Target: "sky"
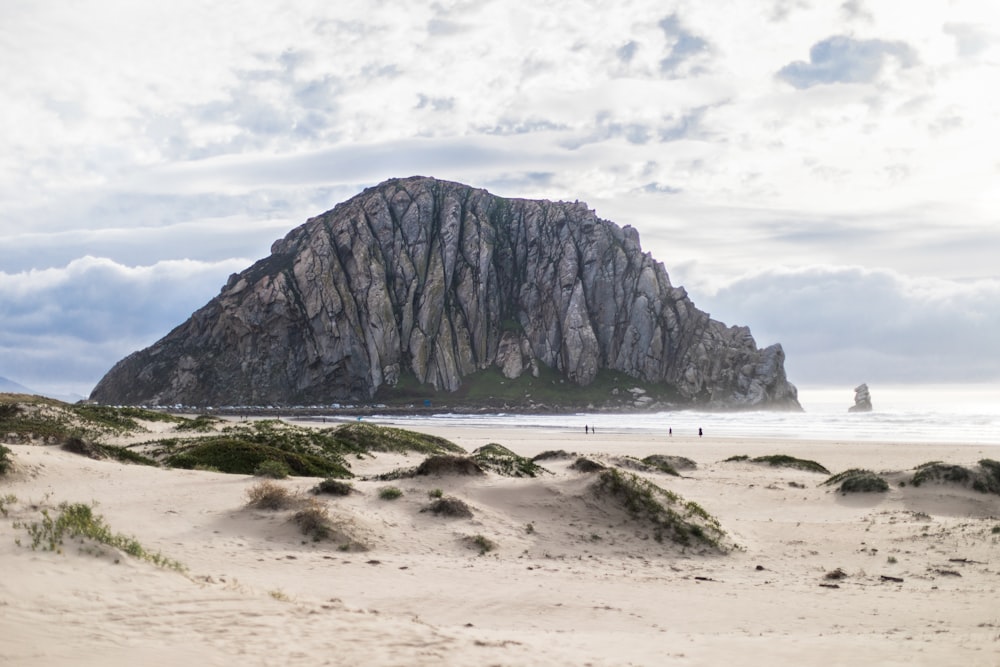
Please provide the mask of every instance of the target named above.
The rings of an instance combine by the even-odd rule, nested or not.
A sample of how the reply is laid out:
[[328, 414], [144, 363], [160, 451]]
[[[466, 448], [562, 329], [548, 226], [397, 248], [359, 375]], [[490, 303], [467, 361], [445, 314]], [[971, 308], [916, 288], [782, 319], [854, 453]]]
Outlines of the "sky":
[[989, 0], [664, 0], [574, 1], [470, 0], [270, 1], [3, 0], [0, 11], [0, 375], [45, 393], [86, 395], [116, 361], [162, 337], [219, 292], [227, 277], [268, 254], [271, 243], [313, 216], [387, 178], [423, 175], [463, 182], [504, 196], [587, 202], [600, 217], [637, 228], [643, 245], [698, 306], [726, 324], [749, 326], [759, 345], [783, 344], [789, 380], [801, 386], [848, 387], [885, 384], [1000, 383], [1000, 86], [1000, 4]]

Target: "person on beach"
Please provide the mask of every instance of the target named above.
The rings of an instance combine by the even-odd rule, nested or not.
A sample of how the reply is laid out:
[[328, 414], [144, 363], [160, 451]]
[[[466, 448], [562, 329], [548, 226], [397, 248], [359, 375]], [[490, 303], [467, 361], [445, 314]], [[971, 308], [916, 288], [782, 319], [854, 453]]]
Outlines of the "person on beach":
[[699, 427], [698, 432], [699, 437], [702, 437], [703, 433], [703, 431], [701, 427]]
[[589, 426], [587, 425], [585, 425], [585, 434], [588, 433], [589, 433]]
[[672, 438], [672, 428], [671, 426], [668, 430], [668, 436], [671, 436]]

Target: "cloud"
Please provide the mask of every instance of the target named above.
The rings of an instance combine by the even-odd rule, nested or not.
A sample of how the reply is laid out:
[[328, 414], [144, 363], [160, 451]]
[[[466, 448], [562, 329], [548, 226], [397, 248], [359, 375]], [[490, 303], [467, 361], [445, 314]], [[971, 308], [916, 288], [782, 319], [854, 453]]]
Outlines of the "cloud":
[[0, 361], [0, 374], [41, 391], [87, 394], [92, 387], [113, 364], [133, 351], [149, 345], [188, 318], [192, 312], [217, 294], [229, 274], [245, 269], [249, 262], [240, 259], [209, 263], [188, 260], [159, 262], [146, 266], [127, 266], [104, 258], [84, 257], [59, 268], [0, 274]]
[[870, 83], [876, 80], [888, 59], [893, 57], [903, 68], [913, 66], [917, 60], [916, 51], [905, 42], [874, 39], [860, 40], [845, 36], [833, 36], [816, 43], [810, 50], [810, 62], [798, 61], [792, 62], [779, 70], [777, 77], [800, 89], [832, 83]]
[[663, 74], [674, 77], [692, 73], [696, 74], [704, 71], [704, 64], [710, 53], [710, 48], [707, 41], [684, 28], [681, 23], [679, 16], [675, 13], [662, 19], [659, 23], [668, 43], [668, 54], [660, 62], [660, 69]]
[[956, 281], [911, 277], [887, 270], [828, 266], [790, 270], [770, 269], [735, 280], [712, 295], [695, 297], [698, 304], [729, 324], [749, 324], [759, 344], [782, 342], [788, 357], [786, 367], [792, 380], [804, 383], [853, 385], [861, 382], [906, 383], [1000, 381], [1000, 357], [996, 353], [996, 331], [1000, 329], [1000, 280]]
[[964, 58], [971, 58], [980, 55], [989, 49], [992, 45], [997, 43], [997, 36], [977, 25], [964, 23], [946, 23], [943, 27], [944, 32], [954, 38], [958, 54]]

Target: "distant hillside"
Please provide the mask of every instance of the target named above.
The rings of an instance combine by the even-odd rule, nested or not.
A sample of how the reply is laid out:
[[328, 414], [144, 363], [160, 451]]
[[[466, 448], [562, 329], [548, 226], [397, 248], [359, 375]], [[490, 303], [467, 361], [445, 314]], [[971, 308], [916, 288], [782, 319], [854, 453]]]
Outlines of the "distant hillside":
[[39, 393], [7, 378], [0, 376], [0, 393], [10, 393], [33, 394]]

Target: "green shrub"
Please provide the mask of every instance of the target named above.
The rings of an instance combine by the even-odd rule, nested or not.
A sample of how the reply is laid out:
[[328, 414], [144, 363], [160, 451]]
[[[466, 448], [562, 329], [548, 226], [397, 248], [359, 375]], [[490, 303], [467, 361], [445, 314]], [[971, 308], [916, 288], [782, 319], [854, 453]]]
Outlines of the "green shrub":
[[232, 438], [227, 436], [209, 438], [203, 442], [165, 459], [168, 466], [181, 468], [192, 469], [198, 466], [210, 466], [226, 473], [252, 475], [265, 461], [272, 460], [284, 463], [293, 475], [343, 478], [352, 476], [342, 461], [310, 454], [301, 454]]
[[0, 444], [0, 475], [4, 475], [13, 469], [13, 461], [12, 457], [13, 453], [10, 449]]
[[387, 500], [394, 500], [400, 498], [403, 494], [402, 490], [393, 486], [388, 486], [380, 489], [378, 494], [380, 499]]
[[443, 496], [443, 490], [439, 488], [436, 488], [428, 491], [428, 496], [433, 499], [442, 498]]
[[312, 537], [313, 541], [318, 541], [331, 538], [333, 531], [333, 526], [326, 507], [312, 499], [304, 508], [296, 512], [292, 519], [295, 524], [299, 527], [303, 534]]
[[59, 506], [59, 513], [54, 518], [47, 509], [43, 509], [41, 521], [28, 524], [19, 523], [15, 526], [25, 528], [32, 539], [31, 549], [35, 550], [39, 549], [61, 553], [65, 538], [89, 539], [122, 551], [128, 555], [148, 561], [162, 567], [168, 567], [179, 570], [185, 569], [181, 564], [158, 553], [148, 552], [135, 538], [112, 532], [102, 516], [94, 514], [91, 506], [83, 504], [68, 504], [64, 503]]
[[852, 493], [886, 492], [890, 489], [887, 481], [872, 471], [864, 469], [850, 469], [832, 476], [821, 484], [831, 486], [839, 483], [838, 491], [845, 494]]
[[958, 465], [946, 464], [938, 461], [930, 462], [918, 466], [912, 481], [913, 485], [918, 487], [926, 482], [953, 483], [969, 487], [981, 493], [987, 493], [1000, 494], [1000, 462], [990, 459], [981, 459], [976, 468], [968, 468]]
[[750, 462], [764, 464], [774, 467], [782, 467], [826, 474], [829, 475], [830, 471], [820, 464], [814, 461], [801, 459], [786, 455], [769, 455], [752, 458]]
[[917, 487], [921, 486], [924, 482], [949, 482], [961, 484], [965, 484], [971, 482], [972, 478], [971, 470], [959, 465], [946, 464], [941, 462], [930, 462], [918, 466], [917, 471], [912, 480], [912, 484]]
[[493, 550], [497, 547], [496, 543], [488, 538], [480, 534], [468, 537], [467, 540], [470, 546], [479, 550], [479, 554], [482, 555]]
[[12, 505], [17, 502], [17, 497], [12, 494], [7, 494], [3, 496], [0, 496], [0, 515], [6, 517], [8, 514], [8, 507]]
[[579, 457], [569, 467], [574, 470], [585, 473], [592, 473], [607, 469], [606, 466], [598, 462], [585, 457]]
[[332, 431], [333, 438], [346, 450], [362, 452], [395, 452], [402, 453], [415, 452], [429, 455], [455, 453], [464, 454], [465, 450], [445, 439], [440, 437], [396, 428], [380, 426], [364, 422], [353, 422], [339, 426]]
[[346, 496], [353, 492], [353, 487], [350, 483], [340, 480], [331, 478], [327, 478], [318, 483], [310, 492], [317, 495], [322, 494]]
[[200, 415], [192, 419], [184, 418], [176, 425], [175, 430], [180, 431], [209, 432], [215, 430], [215, 425], [222, 421], [215, 417], [208, 415]]
[[498, 474], [511, 477], [535, 477], [550, 472], [527, 458], [518, 455], [502, 445], [495, 443], [490, 443], [475, 450], [470, 458], [485, 470], [490, 470]]
[[290, 475], [291, 471], [288, 465], [283, 460], [268, 459], [260, 463], [254, 471], [254, 475], [260, 477], [265, 477], [273, 479], [285, 479]]
[[434, 455], [425, 459], [414, 471], [416, 475], [423, 476], [457, 475], [468, 476], [481, 476], [486, 474], [477, 462], [464, 456], [444, 455]]
[[597, 495], [607, 495], [613, 498], [635, 519], [647, 522], [653, 529], [655, 539], [659, 542], [667, 539], [682, 545], [690, 545], [693, 541], [718, 551], [726, 551], [721, 542], [724, 533], [717, 519], [709, 514], [697, 503], [684, 501], [681, 497], [638, 476], [615, 468], [610, 468], [599, 473], [593, 487]]
[[430, 512], [438, 516], [443, 516], [455, 518], [473, 518], [473, 513], [467, 504], [459, 498], [451, 497], [444, 497], [437, 499], [428, 506], [422, 509], [421, 512]]

